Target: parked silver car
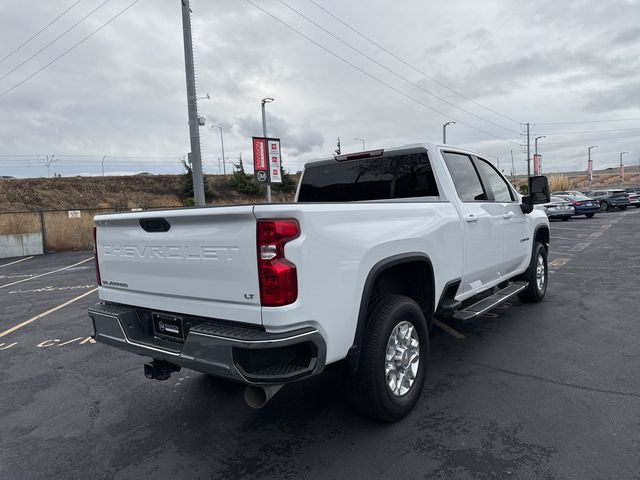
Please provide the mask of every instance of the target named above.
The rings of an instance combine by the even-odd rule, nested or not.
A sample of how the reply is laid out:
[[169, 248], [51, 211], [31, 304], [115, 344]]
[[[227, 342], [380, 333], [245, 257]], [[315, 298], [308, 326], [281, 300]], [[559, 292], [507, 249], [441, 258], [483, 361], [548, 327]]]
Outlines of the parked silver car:
[[570, 201], [564, 198], [552, 196], [550, 202], [534, 207], [545, 211], [549, 219], [560, 219], [563, 221], [569, 220], [576, 212]]

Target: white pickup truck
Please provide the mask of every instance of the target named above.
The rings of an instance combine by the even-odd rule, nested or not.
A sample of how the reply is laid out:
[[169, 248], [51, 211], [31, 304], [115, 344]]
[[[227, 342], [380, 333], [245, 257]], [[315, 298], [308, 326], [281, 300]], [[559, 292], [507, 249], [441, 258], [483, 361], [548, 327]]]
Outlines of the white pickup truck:
[[302, 173], [294, 203], [245, 205], [101, 215], [95, 217], [96, 262], [100, 302], [89, 310], [97, 341], [153, 359], [144, 366], [147, 378], [166, 379], [181, 366], [248, 385], [244, 399], [255, 408], [265, 404], [284, 383], [305, 379], [334, 364], [348, 376], [347, 393], [356, 408], [374, 418], [393, 422], [407, 414], [419, 399], [425, 381], [429, 350], [429, 334], [434, 318], [451, 318], [459, 322], [471, 320], [515, 295], [528, 302], [540, 301], [546, 293], [549, 231], [547, 216], [532, 205], [550, 201], [547, 177], [531, 177], [528, 196], [521, 197], [491, 163], [476, 153], [444, 145], [421, 144], [395, 149], [364, 152], [308, 163]]

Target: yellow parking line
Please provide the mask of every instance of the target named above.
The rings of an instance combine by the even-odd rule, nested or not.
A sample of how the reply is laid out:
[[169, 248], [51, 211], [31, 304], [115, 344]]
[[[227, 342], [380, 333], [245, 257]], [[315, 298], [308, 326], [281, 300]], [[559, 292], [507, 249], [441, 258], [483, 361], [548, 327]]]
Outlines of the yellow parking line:
[[434, 319], [434, 324], [435, 324], [443, 330], [451, 335], [455, 338], [459, 339], [463, 339], [467, 338], [464, 335], [437, 319]]
[[32, 256], [31, 256], [15, 261], [11, 262], [6, 264], [0, 265], [0, 267], [3, 267], [19, 263], [30, 259], [34, 257]]
[[37, 275], [7, 284], [0, 286], [0, 289], [17, 284], [45, 276], [65, 270], [87, 262], [93, 260], [94, 256], [74, 264], [52, 271]]
[[0, 334], [0, 338], [21, 328], [31, 323], [71, 304], [97, 291], [98, 289], [97, 287], [66, 302], [27, 320], [8, 329], [1, 333]]

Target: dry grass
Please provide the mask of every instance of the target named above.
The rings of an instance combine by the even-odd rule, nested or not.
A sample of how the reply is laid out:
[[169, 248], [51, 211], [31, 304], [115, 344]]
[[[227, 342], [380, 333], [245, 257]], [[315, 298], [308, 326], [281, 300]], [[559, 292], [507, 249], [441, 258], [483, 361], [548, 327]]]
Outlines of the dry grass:
[[548, 177], [550, 187], [551, 191], [559, 191], [574, 190], [577, 184], [564, 174], [560, 174], [558, 175], [552, 175]]
[[44, 213], [45, 237], [45, 247], [48, 252], [55, 251], [83, 250], [93, 248], [92, 228], [94, 224], [93, 217], [98, 213], [107, 213], [103, 210], [86, 210], [81, 212], [81, 218], [69, 218], [68, 211], [49, 211]]
[[29, 212], [25, 213], [0, 213], [0, 234], [4, 235], [19, 234], [36, 233], [41, 231], [40, 217], [38, 212]]
[[[94, 215], [101, 212], [139, 208], [162, 208], [181, 207], [182, 203], [179, 195], [180, 177], [175, 175], [121, 176], [117, 177], [76, 177], [28, 179], [0, 179], [0, 212], [10, 212], [0, 214], [0, 234], [13, 234], [41, 232], [39, 210], [44, 210], [45, 238], [47, 251], [79, 250], [92, 248], [93, 242], [91, 233]], [[229, 177], [207, 175], [206, 179], [214, 192], [214, 196], [206, 199], [211, 205], [259, 203], [264, 201], [264, 195], [250, 196], [239, 194], [227, 185]], [[293, 195], [273, 192], [273, 202], [293, 201]], [[80, 218], [68, 218], [68, 210], [82, 209]], [[12, 212], [26, 211], [29, 213], [9, 213]]]

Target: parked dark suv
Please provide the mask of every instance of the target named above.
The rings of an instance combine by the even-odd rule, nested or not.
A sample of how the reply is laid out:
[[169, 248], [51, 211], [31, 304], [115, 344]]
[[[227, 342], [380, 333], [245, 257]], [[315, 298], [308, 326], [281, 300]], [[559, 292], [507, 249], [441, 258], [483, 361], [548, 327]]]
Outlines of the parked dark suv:
[[617, 208], [623, 210], [627, 208], [630, 204], [628, 195], [623, 189], [608, 189], [604, 190], [596, 190], [585, 193], [588, 197], [599, 200], [601, 211], [607, 211], [612, 208]]

